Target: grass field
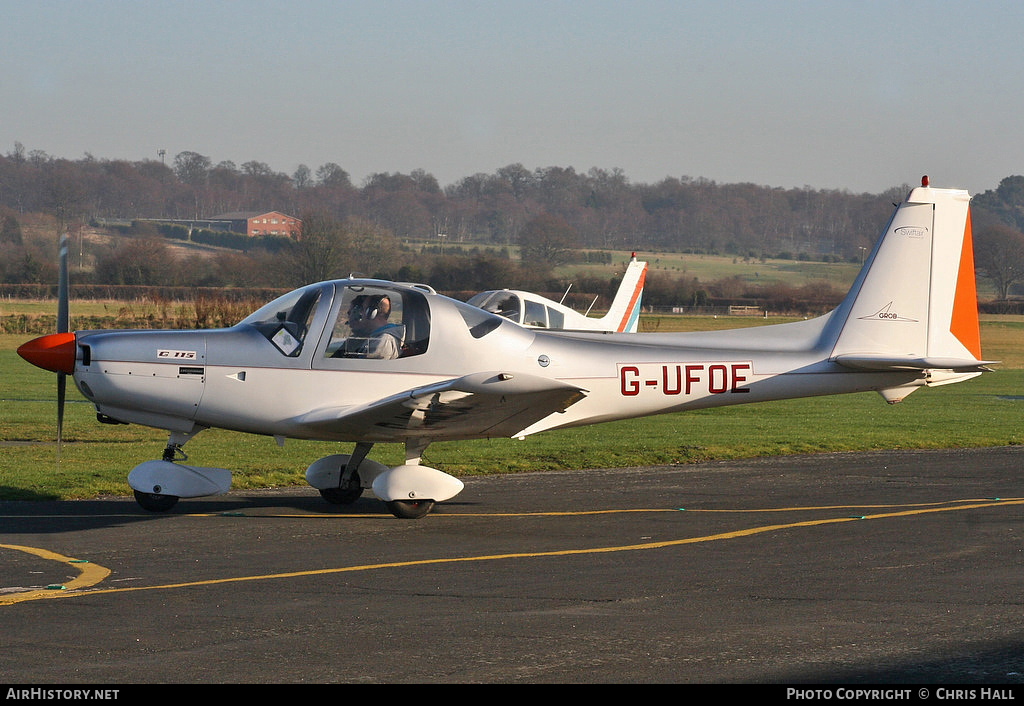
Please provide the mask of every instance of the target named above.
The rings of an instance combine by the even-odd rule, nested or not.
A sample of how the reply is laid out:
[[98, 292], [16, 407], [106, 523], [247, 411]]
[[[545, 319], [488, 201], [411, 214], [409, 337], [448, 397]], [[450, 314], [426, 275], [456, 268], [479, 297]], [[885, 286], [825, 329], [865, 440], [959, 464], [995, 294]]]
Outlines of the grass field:
[[[716, 255], [673, 253], [662, 253], [652, 254], [638, 253], [638, 259], [648, 261], [650, 271], [674, 278], [696, 278], [704, 283], [735, 277], [751, 283], [767, 285], [775, 282], [795, 286], [799, 286], [815, 282], [828, 281], [838, 289], [843, 289], [854, 280], [860, 268], [859, 264], [770, 259], [765, 260]], [[602, 276], [608, 273], [609, 265], [589, 265], [572, 264], [561, 267], [558, 273], [571, 279], [574, 273]], [[615, 262], [624, 262], [628, 260], [630, 253], [616, 253]]]
[[[650, 272], [672, 278], [696, 278], [704, 284], [734, 277], [751, 284], [767, 286], [776, 283], [795, 287], [828, 281], [838, 291], [845, 291], [854, 280], [860, 269], [860, 263], [807, 261], [797, 260], [746, 258], [732, 256], [682, 253], [648, 253], [638, 252], [638, 259], [649, 261]], [[584, 265], [575, 263], [561, 267], [556, 271], [559, 276], [570, 280], [579, 275], [606, 276], [617, 268], [604, 264]], [[978, 294], [983, 298], [991, 298], [996, 292], [990, 280], [983, 277], [977, 280]], [[631, 254], [626, 251], [620, 251], [613, 254], [613, 262], [619, 264], [626, 262]]]
[[[433, 444], [424, 455], [424, 462], [456, 475], [686, 463], [707, 460], [797, 453], [844, 452], [874, 449], [941, 448], [1024, 444], [1024, 317], [987, 316], [982, 320], [982, 342], [985, 358], [1003, 361], [996, 371], [960, 384], [917, 391], [899, 405], [889, 406], [875, 393], [775, 402], [682, 413], [539, 434], [521, 441], [507, 439]], [[167, 438], [163, 432], [138, 426], [112, 426], [96, 423], [94, 410], [70, 383], [60, 460], [54, 443], [56, 408], [55, 376], [23, 362], [14, 351], [26, 337], [0, 334], [0, 499], [64, 499], [130, 495], [126, 472], [141, 461], [159, 458]], [[348, 451], [351, 445], [289, 440], [282, 449], [270, 438], [209, 429], [184, 447], [194, 464], [232, 469], [234, 489], [304, 484], [305, 466], [323, 455]], [[659, 331], [696, 330], [777, 323], [783, 320], [665, 316], [647, 322]], [[387, 464], [402, 463], [402, 446], [394, 444], [376, 445], [373, 458]]]

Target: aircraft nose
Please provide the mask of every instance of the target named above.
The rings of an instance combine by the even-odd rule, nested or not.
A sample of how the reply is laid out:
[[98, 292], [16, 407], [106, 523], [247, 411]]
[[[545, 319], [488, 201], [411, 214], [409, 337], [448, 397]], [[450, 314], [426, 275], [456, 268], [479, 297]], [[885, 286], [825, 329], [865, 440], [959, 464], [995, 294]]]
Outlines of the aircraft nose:
[[17, 351], [21, 357], [36, 366], [49, 371], [73, 374], [76, 353], [75, 346], [75, 334], [70, 332], [46, 335], [32, 340], [20, 346]]

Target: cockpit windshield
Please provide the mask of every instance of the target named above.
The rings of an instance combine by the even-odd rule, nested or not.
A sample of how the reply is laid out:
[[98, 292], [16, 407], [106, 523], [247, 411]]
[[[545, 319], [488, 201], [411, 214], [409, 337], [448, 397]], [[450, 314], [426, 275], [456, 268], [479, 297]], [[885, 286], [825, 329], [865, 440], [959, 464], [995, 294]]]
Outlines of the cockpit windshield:
[[455, 302], [457, 309], [468, 327], [471, 334], [474, 338], [480, 338], [491, 332], [500, 326], [505, 320], [476, 306], [471, 306], [466, 303], [459, 302]]
[[468, 300], [467, 303], [489, 312], [509, 319], [517, 323], [521, 323], [523, 308], [519, 297], [513, 292], [506, 290], [494, 290], [479, 293]]
[[322, 286], [310, 286], [289, 293], [269, 303], [244, 319], [239, 323], [253, 326], [269, 340], [286, 356], [295, 357], [300, 354], [322, 291]]

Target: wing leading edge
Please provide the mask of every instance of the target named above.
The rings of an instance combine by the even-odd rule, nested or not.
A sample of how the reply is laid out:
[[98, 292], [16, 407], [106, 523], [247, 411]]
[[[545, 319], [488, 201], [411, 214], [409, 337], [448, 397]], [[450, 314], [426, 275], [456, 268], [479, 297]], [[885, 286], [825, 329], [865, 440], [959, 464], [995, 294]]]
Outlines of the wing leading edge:
[[353, 407], [320, 409], [293, 420], [304, 427], [318, 428], [337, 438], [370, 441], [397, 441], [410, 438], [440, 440], [488, 437], [515, 437], [528, 427], [551, 414], [561, 412], [587, 395], [584, 389], [549, 379], [516, 373], [482, 372], [412, 389], [369, 403]]

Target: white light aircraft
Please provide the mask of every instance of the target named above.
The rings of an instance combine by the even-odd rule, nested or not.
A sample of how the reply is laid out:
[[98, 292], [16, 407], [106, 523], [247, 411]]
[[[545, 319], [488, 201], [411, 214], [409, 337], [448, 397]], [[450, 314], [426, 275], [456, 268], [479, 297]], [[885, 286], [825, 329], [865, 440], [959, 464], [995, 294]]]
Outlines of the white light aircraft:
[[[981, 357], [968, 192], [929, 187], [926, 178], [897, 208], [843, 302], [831, 312], [813, 320], [737, 330], [679, 333], [606, 333], [530, 329], [420, 286], [359, 278], [305, 285], [261, 308], [230, 329], [184, 331], [83, 331], [54, 333], [23, 344], [18, 353], [33, 364], [58, 373], [58, 444], [62, 414], [64, 377], [69, 375], [103, 422], [140, 424], [165, 430], [170, 434], [162, 459], [143, 462], [129, 473], [128, 481], [143, 508], [166, 511], [180, 498], [223, 493], [231, 487], [229, 470], [187, 465], [181, 447], [202, 430], [215, 427], [276, 437], [356, 442], [351, 454], [327, 455], [308, 466], [306, 480], [330, 502], [349, 503], [369, 487], [396, 517], [420, 517], [463, 490], [460, 480], [419, 462], [431, 441], [524, 436], [547, 430], [699, 408], [873, 390], [892, 404], [921, 387], [965, 381], [987, 369]], [[374, 443], [404, 442], [406, 463], [391, 468], [366, 457]], [[66, 283], [60, 305], [66, 318]]]
[[637, 332], [642, 296], [648, 263], [637, 260], [635, 252], [631, 258], [609, 309], [603, 317], [590, 317], [560, 303], [533, 293], [510, 289], [484, 291], [473, 296], [468, 303], [530, 328], [589, 331]]

